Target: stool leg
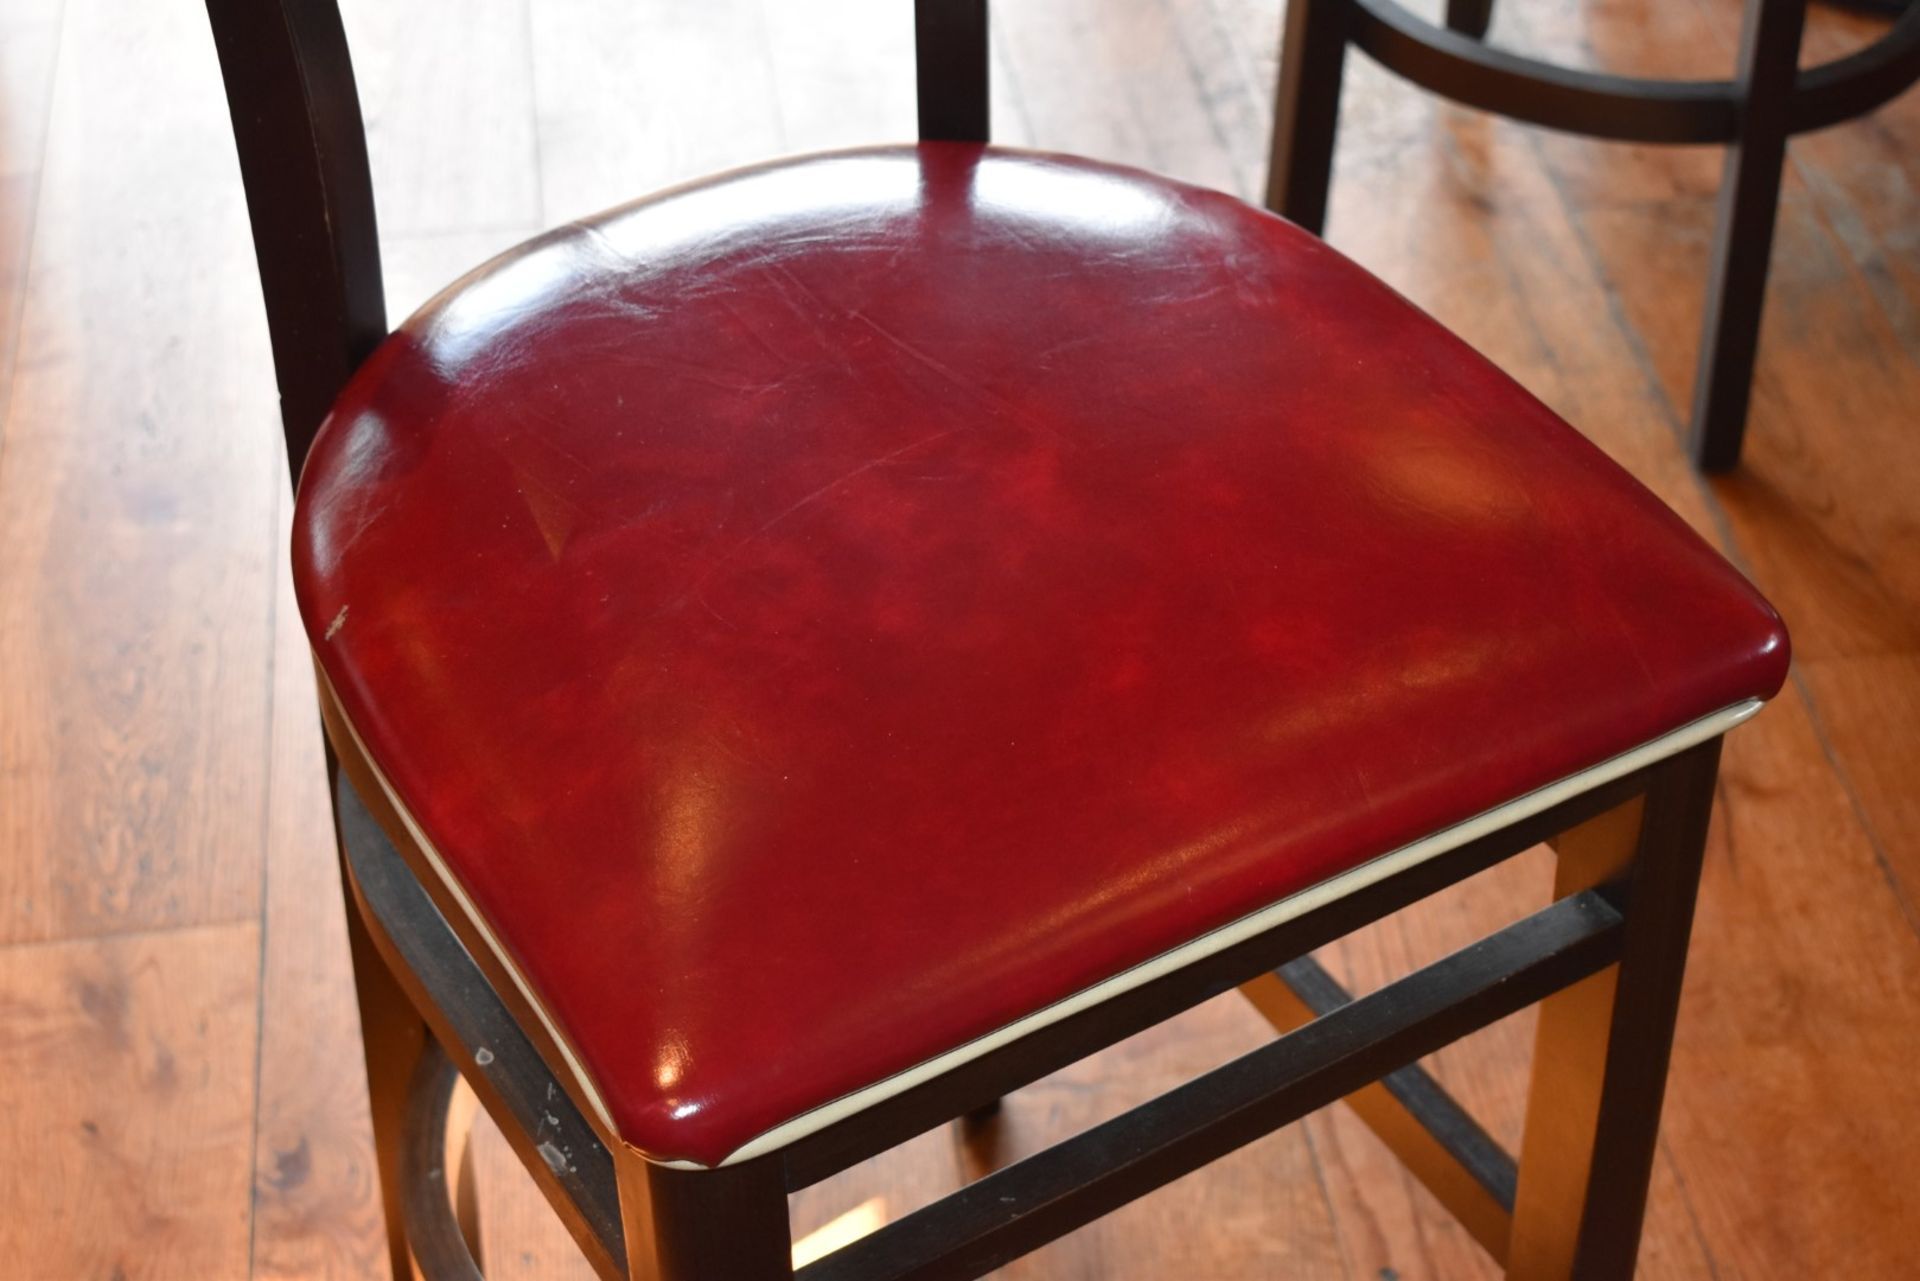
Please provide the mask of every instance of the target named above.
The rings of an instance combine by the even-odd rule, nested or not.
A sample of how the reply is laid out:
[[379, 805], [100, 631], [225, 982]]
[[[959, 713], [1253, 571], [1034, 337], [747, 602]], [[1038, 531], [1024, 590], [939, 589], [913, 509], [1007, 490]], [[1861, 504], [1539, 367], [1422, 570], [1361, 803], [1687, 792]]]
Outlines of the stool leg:
[[1621, 904], [1626, 917], [1619, 962], [1542, 1002], [1506, 1276], [1527, 1281], [1599, 1281], [1631, 1277], [1635, 1265], [1717, 767], [1719, 744], [1715, 739], [1656, 766], [1645, 796], [1576, 828], [1557, 841], [1556, 896], [1596, 887]]
[[1493, 0], [1447, 0], [1445, 25], [1455, 32], [1477, 39], [1484, 37], [1489, 29], [1492, 14]]
[[791, 1277], [791, 1240], [783, 1170], [775, 1157], [707, 1170], [684, 1170], [653, 1164], [625, 1149], [615, 1154], [628, 1254], [629, 1277], [634, 1281], [719, 1281], [762, 1281]]
[[998, 1118], [1003, 1110], [1003, 1098], [996, 1098], [964, 1114], [962, 1121], [965, 1126], [975, 1128], [989, 1124]]
[[362, 1033], [375, 1153], [392, 1275], [398, 1281], [407, 1281], [415, 1275], [405, 1225], [408, 1106], [413, 1079], [430, 1042], [428, 1029], [406, 993], [391, 974], [368, 933], [349, 890], [346, 906], [349, 940]]
[[1266, 198], [1267, 207], [1317, 235], [1323, 233], [1333, 159], [1350, 0], [1289, 0], [1283, 32]]
[[1807, 0], [1748, 0], [1735, 82], [1742, 109], [1739, 137], [1728, 149], [1717, 206], [1715, 239], [1695, 379], [1689, 446], [1698, 467], [1705, 472], [1726, 472], [1738, 463], [1748, 410], [1784, 160], [1788, 121]]

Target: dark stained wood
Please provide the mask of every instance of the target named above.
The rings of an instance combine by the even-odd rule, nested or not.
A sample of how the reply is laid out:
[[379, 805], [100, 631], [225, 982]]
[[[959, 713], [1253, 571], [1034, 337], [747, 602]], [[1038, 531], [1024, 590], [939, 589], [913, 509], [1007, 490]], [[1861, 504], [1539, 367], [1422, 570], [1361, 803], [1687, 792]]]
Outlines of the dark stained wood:
[[[1585, 1207], [1596, 1180], [1593, 1159], [1602, 1106], [1620, 967], [1613, 966], [1547, 999], [1540, 1007], [1525, 1135], [1520, 1155], [1526, 1167], [1517, 1197], [1516, 1227], [1509, 1245], [1509, 1266], [1518, 1276], [1543, 1279], [1573, 1276]], [[1643, 798], [1561, 835], [1553, 844], [1558, 855], [1553, 892], [1560, 894], [1621, 882], [1632, 870], [1646, 811]]]
[[[1231, 1276], [1320, 1278], [1343, 1275], [1342, 1245], [1334, 1233], [1309, 1137], [1298, 1126], [1281, 1129], [1006, 1266], [996, 1273], [1010, 1281], [1055, 1281], [1063, 1277], [1124, 1281], [1160, 1281], [1177, 1265]], [[1270, 1042], [1272, 1033], [1238, 995], [1230, 992], [1008, 1096], [991, 1123], [952, 1130], [965, 1178], [974, 1180], [1023, 1160]]]
[[1394, 0], [1353, 0], [1353, 42], [1378, 61], [1420, 85], [1455, 102], [1517, 120], [1592, 138], [1669, 144], [1724, 143], [1733, 138], [1744, 116], [1734, 85], [1724, 80], [1679, 81], [1609, 74], [1535, 58], [1442, 31]]
[[[1907, 656], [1920, 652], [1920, 576], [1916, 576], [1911, 505], [1901, 496], [1920, 480], [1920, 455], [1913, 449], [1909, 407], [1920, 388], [1913, 337], [1912, 255], [1886, 217], [1914, 190], [1911, 167], [1898, 153], [1920, 122], [1920, 106], [1902, 98], [1868, 124], [1795, 140], [1782, 205], [1770, 306], [1745, 467], [1713, 490], [1731, 536], [1793, 623], [1803, 679], [1857, 664], [1889, 683], [1882, 692], [1862, 698], [1858, 680], [1808, 684], [1821, 737], [1845, 776], [1910, 922], [1920, 877], [1920, 849], [1898, 812], [1905, 790], [1871, 782], [1884, 767], [1856, 749], [1899, 733], [1894, 709], [1920, 696]], [[1703, 259], [1694, 238], [1704, 223], [1699, 206], [1676, 204], [1601, 210], [1583, 217], [1601, 256], [1610, 263], [1638, 257], [1654, 272], [1696, 270]], [[1684, 382], [1684, 337], [1679, 370], [1665, 339], [1695, 322], [1687, 307], [1629, 275], [1619, 287], [1622, 313], [1648, 340], [1650, 370], [1669, 399]], [[1639, 156], [1629, 172], [1635, 186], [1691, 189], [1697, 176], [1673, 157]], [[1724, 49], [1730, 30], [1697, 14], [1684, 38], [1712, 53]], [[1585, 182], [1567, 157], [1571, 180]]]
[[[313, 905], [342, 899], [308, 656], [290, 587], [283, 576], [277, 613], [260, 1066], [260, 1091], [255, 1186], [254, 1276], [275, 1278], [360, 1277], [387, 1273], [380, 1202], [364, 1085], [338, 1069], [358, 1059], [360, 1022], [352, 1004], [338, 999], [352, 984], [343, 918]], [[523, 9], [493, 5], [463, 14], [430, 4], [389, 6], [348, 3], [343, 8], [370, 130], [370, 158], [380, 210], [388, 314], [398, 318], [470, 266], [536, 232], [540, 210]], [[530, 1209], [550, 1222], [551, 1212], [537, 1197]], [[568, 1251], [576, 1249], [556, 1223]]]
[[365, 134], [340, 15], [332, 0], [278, 0], [273, 4], [234, 0], [208, 0], [208, 12], [225, 82], [268, 316], [290, 471], [297, 476], [313, 436], [351, 373], [387, 332]]
[[[1771, 286], [1784, 302], [1769, 313], [1754, 415], [1774, 434], [1751, 438], [1744, 474], [1714, 484], [1710, 496], [1741, 556], [1791, 618], [1803, 673], [1829, 661], [1885, 657], [1881, 673], [1892, 685], [1886, 698], [1815, 698], [1818, 720], [1844, 774], [1870, 776], [1876, 765], [1839, 744], [1885, 741], [1892, 708], [1915, 695], [1898, 657], [1920, 651], [1920, 576], [1916, 576], [1910, 504], [1901, 497], [1920, 477], [1907, 406], [1920, 390], [1900, 283], [1914, 258], [1883, 219], [1913, 186], [1910, 166], [1896, 155], [1901, 140], [1919, 137], [1920, 105], [1904, 98], [1867, 124], [1794, 141]], [[1620, 275], [1617, 306], [1643, 342], [1657, 413], [1685, 399], [1688, 333], [1698, 319], [1692, 305], [1651, 282], [1670, 273], [1700, 269], [1709, 204], [1693, 198], [1715, 181], [1710, 157], [1654, 151], [1629, 153], [1600, 172], [1595, 161], [1545, 138], [1550, 177], [1568, 190], [1568, 206], [1600, 266], [1645, 262], [1647, 273]], [[1732, 27], [1684, 6], [1662, 15], [1651, 39], [1680, 67], [1731, 54]], [[1885, 788], [1857, 788], [1856, 797], [1904, 902], [1911, 906], [1920, 866]], [[1639, 198], [1604, 203], [1596, 191], [1604, 177]], [[1845, 37], [1816, 21], [1808, 39]], [[1640, 44], [1623, 36], [1617, 56], [1637, 56]], [[1826, 428], [1844, 418], [1846, 432]]]
[[1354, 1081], [1366, 1080], [1603, 967], [1617, 952], [1621, 917], [1596, 893], [1570, 897], [1374, 994], [1351, 1002], [1273, 1042], [1147, 1103], [993, 1175], [799, 1274], [822, 1281], [855, 1281], [862, 1278], [953, 1278], [978, 1276], [1352, 1090]]
[[[333, 3], [295, 0], [273, 6], [210, 0], [208, 7], [236, 138], [274, 354], [289, 472], [297, 477], [314, 434], [349, 374], [385, 334], [384, 298], [364, 129], [340, 16]], [[424, 1052], [432, 1046], [423, 1022], [383, 963], [357, 914], [347, 911], [390, 1271], [395, 1278], [411, 1275], [406, 1188], [418, 1159], [405, 1148], [416, 1078], [425, 1072]]]
[[1485, 36], [1490, 26], [1493, 9], [1493, 0], [1447, 0], [1444, 16], [1446, 28], [1476, 38]]
[[1628, 1277], [1634, 1271], [1655, 1147], [1720, 748], [1717, 742], [1685, 752], [1658, 776], [1641, 804], [1601, 817], [1557, 839], [1556, 894], [1595, 889], [1625, 905], [1627, 925], [1620, 963], [1546, 1000], [1541, 1006], [1508, 1265], [1510, 1274], [1521, 1278]]
[[[1688, 750], [1657, 775], [1646, 796], [1631, 868], [1597, 892], [1626, 905], [1627, 921], [1615, 982], [1595, 1133], [1589, 1149], [1577, 1144], [1573, 1152], [1590, 1151], [1590, 1169], [1574, 1269], [1576, 1275], [1596, 1277], [1634, 1274], [1666, 1090], [1672, 1039], [1680, 1005], [1698, 889], [1714, 802], [1722, 744], [1716, 740]], [[1562, 1045], [1543, 1007], [1536, 1046], [1533, 1097], [1556, 1105], [1541, 1065], [1569, 1061], [1584, 1048], [1578, 1033]], [[1594, 875], [1595, 866], [1579, 866], [1565, 847], [1559, 853], [1567, 872], [1555, 882], [1557, 889]], [[1516, 1225], [1525, 1223], [1530, 1204], [1524, 1173], [1516, 1200]], [[1509, 1265], [1517, 1264], [1520, 1231], [1517, 1225]], [[1530, 1099], [1529, 1126], [1540, 1115]]]
[[[1497, 1262], [1504, 1262], [1509, 1244], [1516, 1174], [1514, 1159], [1416, 1062], [1344, 1097], [1343, 1101]], [[1309, 955], [1241, 986], [1239, 991], [1278, 1032], [1286, 1033], [1350, 1002], [1352, 997]]]
[[792, 1276], [788, 1212], [783, 1174], [776, 1156], [710, 1170], [682, 1170], [650, 1163], [623, 1147], [617, 1155], [628, 1255], [628, 1275], [664, 1281], [700, 1281], [721, 1277], [746, 1281], [769, 1281]]
[[1335, 152], [1343, 70], [1351, 26], [1348, 0], [1302, 0], [1286, 8], [1266, 192], [1266, 206], [1317, 234], [1324, 230]]
[[1721, 182], [1689, 429], [1689, 447], [1700, 467], [1711, 472], [1727, 472], [1738, 464], [1750, 398], [1793, 100], [1790, 88], [1798, 58], [1806, 7], [1803, 0], [1774, 0], [1749, 5], [1734, 84], [1743, 101], [1738, 141], [1729, 148]]
[[917, 73], [918, 134], [922, 141], [989, 142], [990, 136], [988, 0], [915, 0], [915, 53]]

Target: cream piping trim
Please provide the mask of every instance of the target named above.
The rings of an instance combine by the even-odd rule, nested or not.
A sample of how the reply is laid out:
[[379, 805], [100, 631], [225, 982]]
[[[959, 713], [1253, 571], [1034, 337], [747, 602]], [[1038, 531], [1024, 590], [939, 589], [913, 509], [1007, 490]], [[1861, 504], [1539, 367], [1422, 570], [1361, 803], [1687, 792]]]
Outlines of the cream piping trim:
[[[766, 1155], [1028, 1034], [1257, 935], [1397, 873], [1723, 733], [1757, 713], [1763, 701], [1754, 699], [1726, 708], [1615, 757], [1368, 862], [1213, 931], [941, 1055], [791, 1119], [751, 1139], [721, 1162], [722, 1167]], [[702, 1168], [689, 1162], [670, 1162], [676, 1168]]]
[[[1370, 861], [1212, 931], [965, 1044], [801, 1114], [754, 1137], [718, 1163], [724, 1167], [767, 1155], [1022, 1037], [1232, 946], [1430, 859], [1724, 733], [1759, 712], [1764, 700], [1751, 699], [1716, 712], [1628, 751]], [[598, 1087], [486, 920], [393, 789], [341, 705], [323, 669], [316, 668], [355, 746], [412, 840], [539, 1019], [608, 1135], [618, 1134]], [[694, 1161], [676, 1160], [655, 1163], [679, 1170], [708, 1168]]]

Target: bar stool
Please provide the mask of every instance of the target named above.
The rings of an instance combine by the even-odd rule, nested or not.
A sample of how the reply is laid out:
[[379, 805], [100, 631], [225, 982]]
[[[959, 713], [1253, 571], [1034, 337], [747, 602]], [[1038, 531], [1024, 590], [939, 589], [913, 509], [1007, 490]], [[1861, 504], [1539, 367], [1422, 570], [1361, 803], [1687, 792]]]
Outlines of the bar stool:
[[1698, 467], [1707, 473], [1729, 472], [1739, 461], [1748, 412], [1787, 137], [1851, 120], [1876, 109], [1920, 80], [1920, 5], [1905, 4], [1888, 32], [1866, 49], [1805, 71], [1796, 68], [1808, 0], [1747, 0], [1736, 76], [1730, 81], [1682, 82], [1637, 79], [1560, 67], [1485, 45], [1494, 0], [1447, 0], [1444, 30], [1425, 21], [1394, 0], [1287, 0], [1267, 205], [1317, 234], [1324, 228], [1345, 50], [1350, 43], [1387, 68], [1445, 98], [1513, 119], [1596, 138], [1646, 143], [1726, 145], [1690, 419], [1689, 448]]
[[[734, 1280], [977, 1276], [1320, 1106], [1366, 1090], [1363, 1112], [1514, 1277], [1620, 1277], [1632, 1272], [1722, 735], [1780, 687], [1788, 641], [1772, 608], [1652, 495], [1484, 359], [1312, 235], [1230, 197], [1106, 163], [987, 146], [985, 5], [919, 3], [920, 143], [796, 158], [697, 182], [550, 232], [477, 269], [387, 334], [363, 135], [342, 30], [331, 0], [210, 0], [252, 218], [298, 495], [292, 557], [329, 739], [375, 1136], [396, 1275], [477, 1276], [471, 1217], [455, 1211], [441, 1156], [453, 1072], [466, 1077], [600, 1275]], [[1181, 1087], [793, 1271], [785, 1196], [1235, 986], [1285, 1035]], [[1549, 838], [1560, 852], [1553, 903], [1378, 992], [1350, 999], [1306, 955], [1318, 946]], [[1518, 1168], [1413, 1061], [1533, 1001], [1544, 1001], [1529, 1120]]]

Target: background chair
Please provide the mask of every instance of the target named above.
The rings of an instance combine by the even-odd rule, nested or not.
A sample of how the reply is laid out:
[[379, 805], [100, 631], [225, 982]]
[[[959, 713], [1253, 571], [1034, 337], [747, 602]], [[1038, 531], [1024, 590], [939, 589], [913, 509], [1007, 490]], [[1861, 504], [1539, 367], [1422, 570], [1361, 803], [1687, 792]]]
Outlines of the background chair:
[[1289, 0], [1268, 198], [1270, 207], [1316, 232], [1324, 227], [1345, 49], [1351, 43], [1396, 73], [1446, 98], [1523, 121], [1603, 139], [1668, 144], [1720, 143], [1727, 146], [1695, 376], [1689, 442], [1697, 467], [1725, 473], [1738, 463], [1748, 413], [1787, 138], [1864, 116], [1920, 80], [1920, 8], [1907, 6], [1887, 34], [1865, 49], [1805, 71], [1797, 70], [1807, 0], [1748, 0], [1735, 78], [1718, 82], [1661, 82], [1558, 67], [1481, 43], [1491, 20], [1493, 0], [1448, 0], [1445, 30], [1427, 23], [1393, 0]]

